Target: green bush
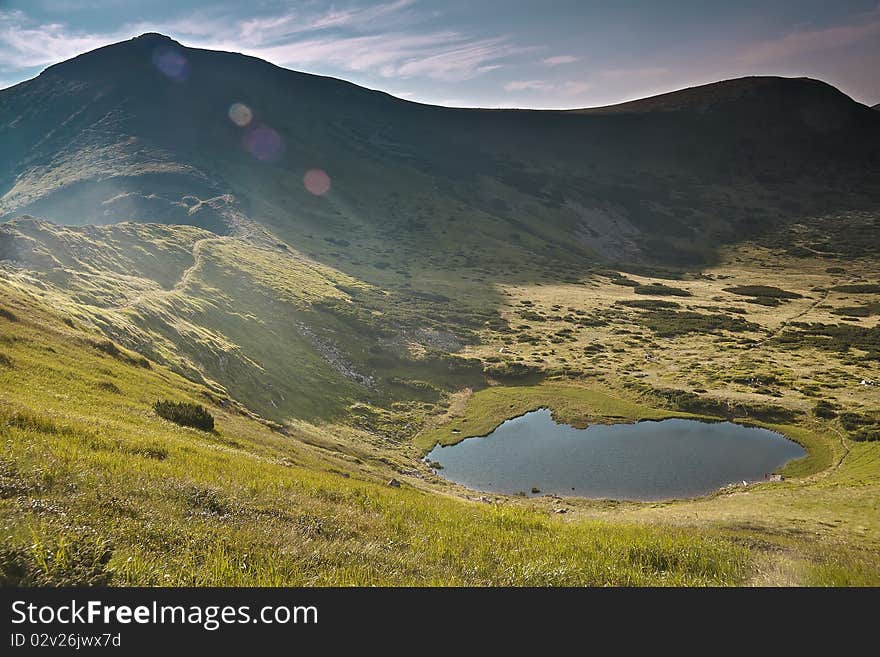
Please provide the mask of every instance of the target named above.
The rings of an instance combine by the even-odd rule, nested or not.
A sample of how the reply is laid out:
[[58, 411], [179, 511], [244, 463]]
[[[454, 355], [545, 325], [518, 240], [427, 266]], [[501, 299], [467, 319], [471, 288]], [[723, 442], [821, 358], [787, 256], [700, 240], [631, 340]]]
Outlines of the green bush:
[[206, 431], [212, 431], [214, 428], [214, 417], [201, 405], [184, 402], [174, 402], [167, 400], [157, 401], [154, 405], [155, 412], [161, 417], [182, 426], [192, 427]]
[[659, 283], [654, 284], [640, 285], [632, 289], [636, 294], [651, 295], [674, 296], [687, 297], [692, 296], [691, 292], [683, 289], [674, 287]]
[[814, 407], [813, 412], [816, 417], [827, 419], [832, 419], [838, 416], [837, 415], [834, 405], [826, 400], [819, 400]]
[[743, 285], [724, 288], [724, 291], [739, 295], [765, 298], [784, 299], [793, 299], [803, 297], [800, 294], [784, 290], [778, 287], [761, 285]]
[[705, 314], [688, 311], [652, 310], [643, 314], [637, 320], [639, 324], [648, 328], [659, 337], [674, 337], [691, 333], [712, 333], [721, 330], [736, 332], [756, 331], [760, 329], [759, 325], [747, 321], [740, 317], [733, 317], [722, 314]]
[[489, 378], [501, 381], [519, 381], [540, 379], [544, 376], [541, 368], [523, 363], [513, 362], [506, 362], [484, 366], [484, 374]]
[[846, 412], [840, 414], [839, 417], [840, 422], [844, 429], [848, 431], [853, 431], [867, 424], [871, 424], [871, 420], [865, 416], [854, 412]]
[[682, 307], [677, 302], [664, 300], [646, 299], [636, 299], [634, 300], [624, 300], [616, 302], [616, 305], [648, 310], [669, 309], [673, 309]]
[[634, 280], [621, 275], [615, 275], [611, 277], [610, 282], [616, 285], [635, 288], [640, 286], [640, 283]]
[[880, 284], [846, 284], [832, 287], [831, 289], [838, 292], [859, 293], [880, 293]]
[[855, 432], [850, 435], [851, 439], [858, 442], [871, 442], [880, 441], [880, 426], [873, 426], [875, 427], [864, 428], [859, 431]]

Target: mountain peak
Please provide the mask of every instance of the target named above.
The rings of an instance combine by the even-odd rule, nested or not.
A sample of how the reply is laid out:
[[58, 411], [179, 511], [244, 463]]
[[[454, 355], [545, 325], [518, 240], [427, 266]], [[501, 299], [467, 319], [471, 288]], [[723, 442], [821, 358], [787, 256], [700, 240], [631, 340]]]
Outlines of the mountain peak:
[[160, 33], [152, 32], [147, 32], [131, 39], [127, 42], [122, 42], [115, 45], [120, 45], [133, 44], [140, 47], [150, 48], [167, 47], [185, 48], [187, 47], [168, 36]]
[[147, 42], [164, 43], [172, 43], [179, 46], [180, 44], [167, 35], [155, 32], [147, 32], [141, 34], [138, 36], [131, 39], [133, 41]]
[[82, 54], [78, 56], [51, 66], [45, 69], [44, 73], [71, 72], [90, 74], [107, 72], [120, 66], [129, 67], [150, 61], [155, 52], [165, 49], [187, 49], [183, 45], [166, 35], [154, 32], [148, 32], [127, 40], [110, 44]]

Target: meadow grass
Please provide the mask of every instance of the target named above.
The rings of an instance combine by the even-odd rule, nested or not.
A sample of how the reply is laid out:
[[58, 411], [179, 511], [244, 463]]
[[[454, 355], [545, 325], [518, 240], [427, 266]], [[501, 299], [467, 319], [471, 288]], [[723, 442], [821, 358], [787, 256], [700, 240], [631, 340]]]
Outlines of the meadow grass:
[[546, 511], [512, 504], [479, 504], [407, 486], [397, 489], [383, 485], [388, 472], [375, 464], [358, 464], [279, 433], [231, 407], [211, 406], [217, 424], [214, 434], [179, 426], [157, 417], [150, 406], [157, 399], [207, 403], [207, 390], [154, 364], [148, 369], [89, 346], [88, 339], [28, 298], [3, 285], [0, 304], [15, 314], [16, 320], [0, 319], [4, 346], [15, 365], [0, 371], [0, 423], [4, 452], [0, 468], [0, 511], [4, 536], [0, 556], [3, 584], [42, 585], [110, 584], [115, 585], [717, 585], [742, 583], [749, 569], [749, 551], [718, 536], [677, 528], [649, 527], [596, 520], [568, 522]]

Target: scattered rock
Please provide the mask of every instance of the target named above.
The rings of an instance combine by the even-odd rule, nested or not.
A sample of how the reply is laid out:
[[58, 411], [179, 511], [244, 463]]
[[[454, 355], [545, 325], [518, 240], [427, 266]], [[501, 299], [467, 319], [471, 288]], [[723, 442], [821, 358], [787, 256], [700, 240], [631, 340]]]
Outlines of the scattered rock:
[[396, 478], [392, 478], [387, 482], [387, 486], [391, 487], [398, 488], [402, 485], [401, 484]]
[[559, 514], [564, 514], [568, 513], [568, 509], [564, 508], [556, 508], [558, 509], [554, 509], [554, 513]]

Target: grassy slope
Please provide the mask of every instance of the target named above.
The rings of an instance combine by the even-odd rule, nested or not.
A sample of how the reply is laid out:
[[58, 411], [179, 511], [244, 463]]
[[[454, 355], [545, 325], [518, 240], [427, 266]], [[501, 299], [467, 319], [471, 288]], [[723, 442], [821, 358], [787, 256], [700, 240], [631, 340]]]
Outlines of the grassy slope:
[[146, 368], [88, 346], [91, 337], [62, 323], [54, 312], [5, 283], [0, 283], [0, 351], [0, 430], [4, 444], [0, 482], [3, 536], [0, 558], [4, 583], [78, 584], [89, 583], [177, 585], [386, 584], [731, 584], [747, 576], [749, 559], [746, 549], [703, 532], [594, 521], [568, 523], [543, 510], [471, 503], [410, 488], [392, 489], [381, 484], [388, 472], [380, 462], [368, 462], [310, 445], [334, 442], [330, 430], [302, 424], [289, 438], [243, 415], [210, 404], [218, 426], [214, 435], [178, 427], [156, 417], [149, 406], [158, 398], [207, 402], [206, 390], [156, 365]]
[[[47, 434], [3, 425], [14, 436], [7, 505], [13, 564], [30, 564], [38, 553], [18, 548], [68, 539], [60, 511], [77, 519], [69, 538], [113, 540], [114, 554], [131, 556], [132, 545], [195, 545], [207, 536], [221, 541], [233, 561], [260, 544], [266, 569], [287, 562], [283, 582], [574, 582], [583, 572], [568, 571], [560, 581], [551, 563], [567, 550], [582, 550], [587, 531], [613, 542], [623, 523], [642, 525], [645, 537], [664, 535], [670, 524], [683, 530], [682, 547], [695, 535], [727, 538], [748, 551], [750, 566], [736, 575], [758, 583], [877, 583], [880, 460], [875, 446], [846, 441], [839, 425], [810, 418], [816, 400], [829, 400], [842, 410], [869, 412], [880, 405], [880, 388], [857, 383], [875, 377], [876, 361], [859, 348], [831, 350], [808, 344], [781, 345], [774, 337], [802, 322], [840, 323], [869, 332], [879, 325], [876, 314], [842, 320], [835, 310], [878, 302], [878, 295], [834, 290], [843, 283], [878, 280], [880, 266], [867, 244], [876, 229], [876, 217], [840, 216], [866, 237], [829, 245], [808, 225], [786, 244], [827, 252], [813, 257], [793, 256], [775, 247], [748, 245], [733, 250], [713, 269], [667, 281], [660, 272], [626, 273], [635, 284], [665, 283], [692, 293], [689, 297], [655, 297], [680, 304], [671, 316], [620, 302], [652, 300], [602, 269], [580, 279], [536, 257], [508, 278], [494, 257], [408, 264], [400, 254], [324, 244], [362, 258], [385, 258], [370, 284], [275, 243], [212, 236], [193, 228], [125, 225], [80, 231], [41, 226], [35, 258], [54, 258], [41, 271], [6, 265], [2, 284], [20, 321], [3, 324], [4, 336], [24, 331], [33, 342], [4, 340], [0, 348], [14, 366], [1, 368], [3, 398], [10, 407], [57, 415], [74, 430]], [[776, 405], [800, 414], [790, 423], [768, 425], [806, 444], [812, 456], [785, 467], [789, 480], [672, 504], [619, 504], [607, 502], [497, 499], [506, 510], [544, 526], [547, 544], [523, 526], [493, 543], [489, 507], [449, 499], [473, 494], [433, 476], [416, 458], [435, 440], [485, 433], [503, 418], [546, 405], [567, 422], [684, 415], [655, 393], [673, 388], [733, 406]], [[80, 326], [91, 327], [174, 364], [197, 381], [203, 376], [215, 399], [231, 394], [267, 416], [277, 409], [295, 440], [218, 410], [220, 438], [177, 429], [153, 418], [148, 406], [157, 396], [198, 396], [202, 387], [162, 371], [129, 367], [73, 341], [76, 331], [43, 314], [33, 297]], [[430, 358], [426, 330], [459, 332], [470, 339], [461, 353], [490, 365], [528, 365], [550, 377], [543, 385], [498, 387], [448, 395], [475, 383], [452, 373], [446, 361]], [[292, 327], [298, 321], [388, 387], [375, 393], [338, 374], [324, 353]], [[346, 540], [306, 528], [307, 554], [324, 565], [307, 581], [284, 549], [292, 523], [340, 525]], [[484, 540], [515, 561], [471, 568], [431, 552], [454, 538], [437, 538], [461, 524], [452, 552], [465, 555]], [[353, 490], [374, 499], [403, 500], [400, 513], [415, 518], [392, 531], [383, 519], [364, 522]], [[726, 290], [741, 285], [775, 286], [801, 295], [771, 307]], [[279, 482], [251, 498], [248, 488], [276, 476], [311, 483], [294, 494]], [[628, 569], [623, 541], [606, 555], [611, 574]], [[347, 563], [343, 551], [390, 540], [396, 555], [364, 550]], [[38, 462], [61, 468], [48, 476], [65, 484], [33, 484]], [[124, 395], [94, 389], [103, 367]], [[704, 319], [718, 316], [747, 322], [733, 329], [714, 329]], [[379, 485], [392, 475], [423, 492], [391, 490]], [[449, 292], [450, 301], [431, 301], [413, 294], [413, 289]], [[253, 453], [297, 461], [293, 469], [256, 459]], [[528, 551], [510, 557], [506, 546], [527, 537]], [[150, 522], [166, 528], [159, 539], [144, 540]], [[564, 523], [551, 513], [559, 503], [572, 510]], [[138, 388], [158, 376], [172, 387]], [[79, 360], [58, 369], [59, 353]], [[108, 506], [95, 490], [125, 502]], [[169, 548], [160, 558], [179, 559], [182, 550]], [[113, 581], [159, 581], [138, 575]], [[132, 482], [153, 493], [145, 501]], [[523, 573], [537, 564], [542, 564], [529, 580]], [[625, 574], [606, 581], [637, 581]]]
[[[356, 400], [387, 404], [414, 394], [407, 382], [422, 378], [431, 358], [412, 331], [428, 329], [442, 331], [448, 322], [442, 311], [430, 313], [437, 304], [411, 296], [407, 289], [382, 290], [322, 264], [281, 242], [256, 242], [230, 237], [219, 237], [192, 227], [125, 223], [106, 227], [68, 228], [44, 222], [27, 220], [8, 223], [2, 228], [19, 267], [6, 268], [4, 275], [22, 289], [35, 293], [83, 324], [100, 330], [117, 341], [171, 367], [175, 371], [244, 402], [260, 414], [280, 421], [289, 418], [326, 419], [342, 417]], [[438, 363], [424, 399], [436, 401], [440, 388], [465, 384], [474, 379], [445, 371]], [[480, 321], [469, 317], [467, 309], [456, 313], [472, 323]], [[407, 358], [414, 348], [418, 361]]]

